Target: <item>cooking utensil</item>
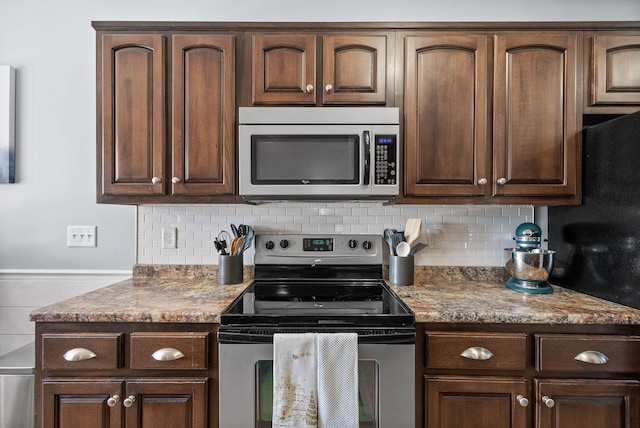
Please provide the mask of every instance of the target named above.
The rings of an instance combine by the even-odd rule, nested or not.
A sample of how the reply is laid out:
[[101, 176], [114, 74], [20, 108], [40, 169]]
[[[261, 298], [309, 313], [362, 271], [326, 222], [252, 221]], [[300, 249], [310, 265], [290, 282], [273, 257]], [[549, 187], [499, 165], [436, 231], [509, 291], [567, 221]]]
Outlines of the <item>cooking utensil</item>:
[[411, 247], [407, 242], [403, 241], [396, 246], [396, 252], [397, 256], [403, 257], [407, 257], [410, 253], [411, 249]]
[[214, 244], [217, 251], [222, 255], [229, 255], [227, 248], [231, 243], [231, 235], [227, 231], [223, 230], [219, 232], [219, 233], [215, 239]]
[[383, 236], [389, 247], [390, 253], [390, 255], [395, 255], [395, 247], [393, 243], [393, 234], [397, 232], [397, 230], [396, 229], [392, 229], [386, 228], [388, 229], [384, 229], [384, 231]]
[[418, 243], [411, 247], [410, 255], [414, 255], [423, 249], [427, 247], [427, 245], [423, 243]]
[[392, 246], [391, 246], [393, 253], [393, 255], [397, 255], [397, 246], [402, 242], [404, 242], [404, 235], [400, 232], [396, 232], [391, 235]]
[[239, 236], [241, 237], [236, 237], [232, 240], [231, 245], [230, 251], [230, 255], [237, 255], [239, 254], [239, 250], [243, 244], [245, 240], [245, 236]]
[[243, 225], [245, 229], [244, 230], [245, 233], [244, 238], [245, 238], [239, 250], [240, 255], [241, 254], [245, 252], [251, 245], [254, 237], [254, 231], [252, 227], [250, 226]]
[[404, 234], [404, 239], [411, 247], [421, 235], [421, 219], [408, 219], [406, 223]]

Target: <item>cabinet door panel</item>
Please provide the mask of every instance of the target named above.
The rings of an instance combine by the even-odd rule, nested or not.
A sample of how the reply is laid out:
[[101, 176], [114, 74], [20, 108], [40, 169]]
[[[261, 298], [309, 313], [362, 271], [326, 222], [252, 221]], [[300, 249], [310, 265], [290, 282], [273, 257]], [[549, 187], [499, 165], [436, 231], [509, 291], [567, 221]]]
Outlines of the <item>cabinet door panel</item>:
[[487, 96], [488, 38], [484, 36], [444, 35], [424, 37], [406, 37], [405, 45], [405, 194], [431, 196], [484, 196], [487, 190], [476, 182], [482, 178], [489, 178], [489, 149], [486, 126], [487, 120]]
[[253, 34], [252, 39], [252, 66], [253, 104], [315, 104], [316, 96], [316, 39], [314, 35], [276, 34]]
[[[635, 381], [595, 380], [536, 380], [536, 412], [537, 428], [631, 428], [640, 426], [640, 382]], [[543, 403], [542, 397], [548, 397], [554, 400], [553, 406], [549, 407]]]
[[234, 36], [175, 35], [172, 39], [173, 72], [172, 77], [173, 115], [172, 123], [173, 187], [173, 194], [215, 195], [233, 194], [234, 189], [235, 125], [235, 61]]
[[43, 390], [42, 394], [43, 404], [43, 420], [47, 426], [53, 426], [59, 428], [120, 428], [122, 423], [122, 410], [121, 399], [112, 407], [107, 406], [107, 399], [116, 396], [121, 397], [123, 381], [117, 380], [84, 379], [86, 380], [43, 380]]
[[206, 428], [208, 419], [207, 410], [207, 378], [153, 378], [151, 379], [138, 379], [127, 381], [126, 395], [135, 397], [133, 405], [127, 409], [126, 416], [127, 426], [143, 428], [177, 427]]
[[527, 397], [527, 387], [525, 379], [489, 378], [463, 377], [437, 377], [426, 379], [426, 394], [425, 417], [428, 428], [473, 428], [480, 427], [503, 428], [526, 428], [528, 424], [528, 407], [524, 407], [517, 403], [517, 396]]
[[500, 35], [496, 37], [494, 105], [494, 194], [509, 196], [562, 196], [575, 195], [577, 191], [576, 169], [578, 164], [576, 99], [577, 95], [577, 34], [555, 35], [533, 34], [529, 35]]
[[598, 34], [593, 35], [591, 89], [591, 105], [640, 105], [640, 33], [614, 35]]
[[323, 36], [323, 78], [324, 88], [319, 88], [323, 91], [323, 104], [384, 104], [386, 100], [386, 36], [367, 36], [346, 35], [342, 36]]
[[162, 179], [164, 175], [165, 121], [165, 103], [164, 99], [165, 71], [164, 37], [160, 35], [102, 35], [101, 74], [102, 87], [97, 98], [103, 102], [99, 109], [101, 113], [102, 131], [100, 150], [102, 154], [102, 163], [98, 169], [102, 172], [100, 193], [106, 195], [130, 195], [163, 194], [165, 189], [164, 180], [153, 180], [154, 177]]

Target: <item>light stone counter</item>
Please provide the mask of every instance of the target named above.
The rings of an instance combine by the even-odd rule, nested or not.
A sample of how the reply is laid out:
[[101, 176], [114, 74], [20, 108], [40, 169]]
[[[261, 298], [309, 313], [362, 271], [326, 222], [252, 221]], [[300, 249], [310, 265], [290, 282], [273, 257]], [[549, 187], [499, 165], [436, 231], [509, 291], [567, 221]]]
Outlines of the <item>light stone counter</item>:
[[[559, 287], [554, 287], [554, 293], [546, 295], [523, 294], [504, 287], [504, 272], [498, 268], [430, 268], [416, 268], [416, 280], [414, 286], [396, 286], [391, 288], [414, 310], [417, 322], [568, 324], [601, 324], [640, 325], [640, 310], [634, 309]], [[31, 320], [38, 322], [159, 322], [218, 323], [220, 313], [249, 283], [253, 273], [251, 268], [245, 268], [245, 282], [235, 285], [219, 285], [216, 267], [170, 266], [135, 266], [133, 278], [31, 312]]]

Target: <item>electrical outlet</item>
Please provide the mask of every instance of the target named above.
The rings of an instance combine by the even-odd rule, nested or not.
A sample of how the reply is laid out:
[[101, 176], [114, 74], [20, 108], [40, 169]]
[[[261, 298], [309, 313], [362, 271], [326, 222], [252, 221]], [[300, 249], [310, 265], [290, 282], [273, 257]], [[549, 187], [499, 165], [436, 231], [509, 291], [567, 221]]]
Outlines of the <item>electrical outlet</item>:
[[427, 229], [425, 235], [429, 248], [438, 248], [440, 243], [440, 230], [434, 229]]
[[67, 226], [67, 247], [96, 247], [96, 240], [97, 226]]
[[177, 231], [175, 227], [166, 227], [162, 229], [162, 249], [173, 249], [177, 248]]

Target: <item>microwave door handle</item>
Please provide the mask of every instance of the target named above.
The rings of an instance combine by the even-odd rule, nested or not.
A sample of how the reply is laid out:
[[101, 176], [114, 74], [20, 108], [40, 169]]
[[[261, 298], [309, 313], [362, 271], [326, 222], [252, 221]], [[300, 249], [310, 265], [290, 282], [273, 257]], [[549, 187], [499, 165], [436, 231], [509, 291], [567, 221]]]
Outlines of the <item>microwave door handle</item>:
[[371, 153], [370, 132], [368, 131], [363, 131], [364, 149], [364, 174], [363, 181], [364, 185], [370, 185], [370, 161]]

